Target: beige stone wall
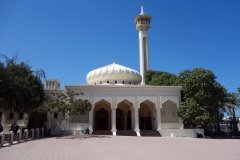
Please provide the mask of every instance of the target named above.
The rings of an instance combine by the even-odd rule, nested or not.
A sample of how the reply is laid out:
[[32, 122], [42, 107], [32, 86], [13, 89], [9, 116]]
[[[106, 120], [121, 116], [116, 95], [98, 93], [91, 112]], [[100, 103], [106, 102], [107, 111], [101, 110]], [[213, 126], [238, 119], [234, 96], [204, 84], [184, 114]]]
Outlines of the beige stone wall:
[[85, 112], [87, 113], [84, 115], [79, 115], [81, 114], [70, 116], [69, 122], [72, 123], [89, 123], [89, 112]]

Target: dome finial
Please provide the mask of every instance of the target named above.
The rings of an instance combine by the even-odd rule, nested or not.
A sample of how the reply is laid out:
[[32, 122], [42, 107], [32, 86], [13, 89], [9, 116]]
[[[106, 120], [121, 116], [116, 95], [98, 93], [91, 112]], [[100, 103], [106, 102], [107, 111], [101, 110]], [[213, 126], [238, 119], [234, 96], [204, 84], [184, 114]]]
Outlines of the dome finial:
[[113, 64], [115, 64], [116, 63], [116, 59], [114, 58], [113, 60]]
[[145, 15], [143, 8], [143, 4], [141, 4], [141, 11], [140, 15]]

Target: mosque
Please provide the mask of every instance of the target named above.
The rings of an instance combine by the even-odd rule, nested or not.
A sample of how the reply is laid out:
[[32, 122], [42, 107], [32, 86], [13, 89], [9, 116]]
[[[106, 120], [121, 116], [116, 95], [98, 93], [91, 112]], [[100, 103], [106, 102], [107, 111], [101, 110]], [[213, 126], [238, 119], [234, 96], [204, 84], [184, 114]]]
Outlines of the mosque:
[[[90, 71], [86, 76], [87, 85], [65, 85], [66, 88], [76, 92], [82, 92], [85, 94], [76, 98], [87, 99], [92, 105], [91, 110], [85, 115], [70, 116], [68, 125], [63, 121], [58, 127], [54, 134], [75, 134], [80, 130], [88, 128], [91, 134], [129, 135], [141, 136], [150, 134], [155, 132], [162, 136], [192, 137], [196, 137], [196, 130], [188, 129], [183, 129], [183, 124], [180, 118], [176, 116], [176, 111], [180, 104], [181, 100], [181, 86], [153, 86], [145, 85], [144, 73], [149, 69], [148, 36], [148, 32], [152, 18], [151, 16], [145, 14], [142, 5], [141, 8], [141, 13], [135, 17], [134, 22], [136, 25], [136, 29], [139, 33], [139, 47], [140, 73], [133, 69], [121, 65], [114, 62], [105, 66]], [[60, 89], [61, 82], [56, 79], [47, 79], [45, 86], [45, 94], [49, 93], [55, 90], [61, 92], [67, 91]], [[57, 113], [51, 118], [56, 119], [62, 118]], [[35, 117], [33, 113], [28, 115], [30, 125], [30, 119]], [[197, 130], [198, 133], [201, 130]]]

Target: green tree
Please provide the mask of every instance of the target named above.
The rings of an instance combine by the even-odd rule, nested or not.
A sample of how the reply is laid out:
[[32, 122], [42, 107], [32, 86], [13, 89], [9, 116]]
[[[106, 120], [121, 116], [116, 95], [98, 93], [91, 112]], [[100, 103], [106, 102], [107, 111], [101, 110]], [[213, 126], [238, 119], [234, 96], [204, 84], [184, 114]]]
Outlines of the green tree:
[[44, 99], [45, 94], [44, 93], [44, 88], [41, 79], [41, 78], [46, 76], [43, 70], [39, 70], [33, 71], [31, 67], [26, 63], [22, 62], [18, 64], [17, 62], [16, 64], [17, 56], [16, 54], [13, 58], [9, 58], [4, 55], [0, 55], [0, 58], [5, 59], [5, 61], [0, 61], [0, 109], [7, 111], [27, 112], [31, 111], [35, 109], [41, 104]]
[[155, 71], [150, 70], [146, 72], [144, 76], [145, 76], [145, 82], [147, 85], [158, 86], [174, 86], [176, 84], [176, 80], [177, 76], [173, 74], [167, 72]]
[[201, 68], [196, 68], [192, 70], [186, 70], [180, 73], [177, 79], [177, 84], [183, 86], [182, 98], [183, 97], [181, 105], [177, 111], [177, 115], [183, 120], [184, 124], [191, 125], [201, 125], [205, 126], [209, 123], [214, 123], [218, 124], [222, 119], [224, 114], [223, 111], [223, 105], [226, 101], [227, 94], [227, 90], [221, 85], [216, 81], [216, 77], [212, 71]]
[[[38, 108], [38, 112], [45, 113], [47, 114], [49, 126], [51, 129], [51, 133], [52, 135], [54, 131], [58, 125], [59, 124], [61, 124], [63, 120], [66, 120], [67, 124], [68, 122], [69, 116], [73, 115], [77, 115], [79, 112], [82, 116], [83, 115], [87, 114], [85, 113], [91, 110], [91, 105], [89, 101], [88, 100], [76, 99], [76, 96], [81, 95], [83, 95], [83, 93], [77, 93], [68, 89], [67, 88], [66, 92], [57, 91], [57, 90], [50, 92], [52, 93], [46, 94], [46, 96], [45, 100]], [[63, 115], [61, 119], [57, 120], [55, 124], [53, 124], [52, 115], [55, 112], [57, 112]]]

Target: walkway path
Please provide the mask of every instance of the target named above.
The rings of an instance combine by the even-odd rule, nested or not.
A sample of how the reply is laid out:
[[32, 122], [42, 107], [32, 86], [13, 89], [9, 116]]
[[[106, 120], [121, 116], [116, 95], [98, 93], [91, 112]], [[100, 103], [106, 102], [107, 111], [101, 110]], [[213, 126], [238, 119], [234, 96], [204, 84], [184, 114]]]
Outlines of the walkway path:
[[10, 147], [3, 147], [0, 151], [0, 159], [3, 160], [71, 160], [145, 160], [186, 160], [204, 160], [202, 159], [211, 160], [224, 160], [228, 159], [235, 160], [240, 160], [240, 140], [225, 140], [207, 139], [185, 138], [145, 137], [108, 136], [88, 136], [84, 137], [68, 136], [63, 137], [55, 137], [36, 140], [14, 145]]

